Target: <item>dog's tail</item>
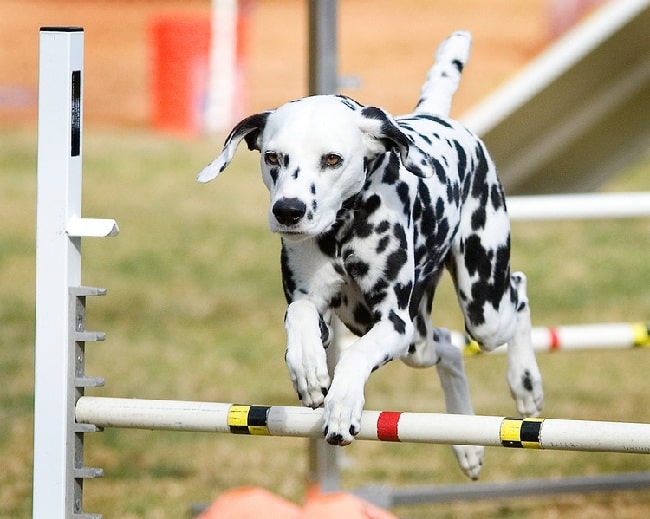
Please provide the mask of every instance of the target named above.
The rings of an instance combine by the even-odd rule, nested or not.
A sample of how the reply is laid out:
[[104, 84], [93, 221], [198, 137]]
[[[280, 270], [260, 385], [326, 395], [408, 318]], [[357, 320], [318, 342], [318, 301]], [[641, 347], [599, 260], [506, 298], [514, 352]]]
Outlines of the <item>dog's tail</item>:
[[425, 113], [436, 115], [448, 116], [450, 111], [453, 96], [458, 87], [463, 69], [469, 59], [471, 43], [471, 34], [467, 31], [458, 31], [453, 33], [441, 43], [437, 51], [434, 64], [429, 71], [425, 82], [421, 90], [420, 98], [415, 110], [416, 113]]

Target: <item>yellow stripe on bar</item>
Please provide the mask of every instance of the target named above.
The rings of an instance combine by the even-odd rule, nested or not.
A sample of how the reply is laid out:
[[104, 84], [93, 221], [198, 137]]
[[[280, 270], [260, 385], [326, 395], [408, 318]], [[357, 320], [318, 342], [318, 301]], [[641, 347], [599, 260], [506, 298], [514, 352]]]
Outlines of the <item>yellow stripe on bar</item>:
[[233, 404], [230, 408], [228, 412], [227, 422], [231, 432], [235, 434], [266, 435], [270, 435], [267, 425], [267, 417], [270, 406], [242, 405], [237, 405]]
[[638, 323], [633, 323], [631, 324], [633, 332], [633, 339], [635, 347], [643, 347], [650, 346], [650, 324], [640, 322]]
[[463, 350], [464, 355], [476, 355], [481, 354], [483, 353], [478, 342], [474, 340], [467, 340], [467, 341]]
[[540, 433], [542, 424], [545, 419], [539, 418], [504, 418], [501, 424], [500, 431], [500, 437], [501, 443], [504, 447], [537, 449], [541, 448], [540, 439]]

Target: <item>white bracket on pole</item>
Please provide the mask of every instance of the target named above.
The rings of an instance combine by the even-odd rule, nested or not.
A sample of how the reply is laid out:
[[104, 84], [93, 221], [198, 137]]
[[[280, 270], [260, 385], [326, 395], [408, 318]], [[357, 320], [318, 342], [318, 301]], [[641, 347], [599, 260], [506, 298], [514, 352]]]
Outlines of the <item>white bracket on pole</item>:
[[83, 395], [84, 388], [103, 384], [102, 379], [85, 377], [84, 370], [84, 341], [104, 340], [104, 333], [85, 331], [85, 296], [104, 295], [104, 290], [81, 286], [81, 236], [114, 236], [119, 230], [114, 220], [81, 219], [82, 142], [84, 33], [80, 27], [43, 27], [40, 31], [37, 182], [35, 378], [33, 518], [64, 519], [96, 518], [101, 516], [83, 513], [82, 486], [85, 478], [102, 476], [102, 470], [83, 467], [83, 433], [95, 431], [94, 427], [75, 423], [74, 410], [77, 399]]

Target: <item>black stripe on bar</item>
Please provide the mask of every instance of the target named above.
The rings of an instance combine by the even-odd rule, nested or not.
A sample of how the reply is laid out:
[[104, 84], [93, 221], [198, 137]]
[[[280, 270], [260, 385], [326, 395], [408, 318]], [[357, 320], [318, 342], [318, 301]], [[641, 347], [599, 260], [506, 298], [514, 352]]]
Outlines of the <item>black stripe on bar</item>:
[[524, 419], [521, 426], [520, 434], [520, 438], [522, 442], [528, 442], [539, 443], [541, 426], [542, 422], [538, 420], [531, 420], [531, 421]]
[[268, 412], [270, 408], [269, 406], [261, 406], [251, 405], [247, 418], [248, 426], [256, 426], [267, 427], [267, 420]]

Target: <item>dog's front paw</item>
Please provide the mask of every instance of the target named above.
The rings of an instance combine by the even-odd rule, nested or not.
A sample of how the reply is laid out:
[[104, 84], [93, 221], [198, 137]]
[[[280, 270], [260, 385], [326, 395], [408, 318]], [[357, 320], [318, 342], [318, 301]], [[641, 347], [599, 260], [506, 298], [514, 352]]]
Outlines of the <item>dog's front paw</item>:
[[349, 445], [360, 431], [361, 417], [365, 401], [362, 384], [355, 380], [342, 381], [342, 377], [336, 375], [324, 403], [324, 436], [329, 444], [342, 446]]
[[527, 367], [513, 367], [509, 366], [507, 372], [507, 379], [513, 399], [516, 401], [517, 410], [521, 415], [529, 417], [539, 416], [543, 407], [543, 393], [542, 378], [535, 362]]
[[484, 446], [458, 445], [453, 445], [452, 449], [456, 457], [461, 470], [472, 480], [477, 480], [483, 464], [484, 456]]
[[298, 301], [290, 304], [285, 317], [285, 327], [287, 331], [287, 346], [285, 358], [291, 380], [299, 398], [305, 406], [316, 408], [322, 406], [330, 383], [330, 379], [327, 361], [327, 354], [322, 342], [320, 318], [313, 305], [306, 301]]
[[315, 408], [322, 406], [330, 384], [330, 380], [325, 352], [323, 349], [322, 355], [305, 355], [306, 352], [300, 349], [294, 349], [288, 348], [285, 355], [286, 363], [289, 371], [289, 375], [295, 390], [299, 398], [304, 406]]

